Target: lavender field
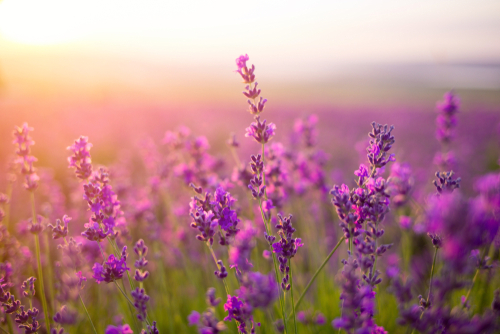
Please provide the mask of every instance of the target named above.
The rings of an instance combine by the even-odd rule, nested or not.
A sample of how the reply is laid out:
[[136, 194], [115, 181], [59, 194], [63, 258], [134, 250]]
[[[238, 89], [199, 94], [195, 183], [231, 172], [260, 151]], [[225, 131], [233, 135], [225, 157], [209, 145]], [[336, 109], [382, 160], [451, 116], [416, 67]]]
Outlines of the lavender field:
[[196, 1], [0, 0], [0, 334], [273, 334], [500, 334], [500, 2], [495, 0], [371, 1]]
[[500, 234], [499, 114], [489, 111], [461, 114], [461, 95], [453, 90], [436, 97], [435, 113], [381, 112], [376, 110], [346, 114], [323, 112], [290, 119], [289, 114], [271, 111], [257, 81], [259, 72], [246, 55], [237, 57], [233, 84], [243, 81], [244, 95], [237, 109], [249, 109], [222, 123], [232, 131], [210, 131], [210, 138], [185, 126], [168, 129], [162, 134], [136, 135], [121, 145], [97, 147], [90, 137], [74, 133], [75, 140], [64, 143], [38, 145], [37, 130], [26, 123], [18, 125], [2, 146], [3, 158], [0, 265], [1, 332], [12, 333], [220, 333], [500, 333], [500, 277], [498, 269]]

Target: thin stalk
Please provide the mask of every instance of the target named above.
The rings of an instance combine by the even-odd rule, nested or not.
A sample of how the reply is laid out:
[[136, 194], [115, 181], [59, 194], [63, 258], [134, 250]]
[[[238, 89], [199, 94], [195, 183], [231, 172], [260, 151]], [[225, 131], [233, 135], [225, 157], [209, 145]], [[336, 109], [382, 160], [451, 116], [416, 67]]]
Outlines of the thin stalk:
[[317, 277], [322, 270], [336, 251], [345, 239], [344, 235], [338, 242], [337, 244], [327, 256], [323, 262], [317, 270], [306, 286], [304, 290], [297, 301], [297, 302], [294, 307], [296, 309], [298, 308], [302, 300]]
[[89, 313], [81, 296], [80, 293], [78, 293], [79, 297], [80, 300], [82, 305], [89, 320], [92, 326], [94, 333], [97, 334], [97, 332], [93, 322]]
[[0, 329], [3, 333], [10, 334], [10, 333], [5, 330], [4, 329], [0, 327]]
[[[53, 282], [53, 274], [52, 267], [49, 262], [50, 258], [49, 233], [45, 233], [43, 234], [44, 252], [49, 264], [47, 267], [47, 272], [48, 280], [49, 282]], [[54, 299], [55, 293], [53, 284], [49, 285], [48, 293], [48, 297], [51, 303], [49, 305], [52, 311], [55, 309], [54, 303]]]
[[290, 280], [291, 290], [290, 288], [291, 294], [292, 310], [293, 314], [294, 326], [295, 334], [297, 334], [297, 328], [296, 317], [294, 300], [293, 289], [293, 280], [292, 267], [290, 259], [289, 260], [290, 276]]
[[[82, 304], [88, 318], [90, 322], [95, 333], [96, 334], [97, 334], [97, 332], [95, 328], [94, 324], [88, 311], [80, 294], [80, 292], [78, 292], [79, 298]], [[68, 245], [70, 245], [69, 244], [66, 237], [64, 237], [65, 244]], [[75, 263], [75, 273], [77, 273], [77, 267]]]
[[429, 286], [429, 290], [427, 300], [427, 302], [429, 302], [431, 294], [432, 284], [433, 277], [435, 266], [436, 259], [438, 250], [438, 249], [436, 246], [433, 259], [433, 263], [431, 269], [431, 273]]
[[12, 324], [12, 321], [10, 317], [6, 317], [7, 321], [8, 329], [10, 332], [14, 332]]
[[10, 213], [10, 208], [12, 193], [13, 186], [13, 182], [9, 181], [7, 185], [6, 193], [8, 200], [8, 201], [5, 205], [4, 209], [5, 213], [3, 221], [8, 231], [9, 231]]
[[[38, 275], [40, 290], [40, 295], [42, 302], [42, 306], [44, 313], [45, 323], [47, 332], [50, 332], [50, 320], [46, 298], [43, 277], [43, 271], [41, 263], [40, 252], [39, 234], [34, 234], [35, 238], [35, 243], [36, 255], [38, 270]], [[32, 223], [35, 224], [37, 223], [37, 219], [35, 205], [35, 201], [34, 192], [31, 192], [31, 200], [33, 220]]]
[[[221, 268], [217, 262], [217, 258], [214, 251], [213, 252], [213, 248], [209, 241], [208, 240], [207, 244], [212, 256], [215, 263], [219, 271]], [[224, 278], [222, 279], [226, 292], [226, 293], [229, 297], [230, 294], [228, 286], [226, 281]]]
[[474, 276], [471, 286], [468, 291], [464, 301], [463, 304], [464, 308], [470, 296], [472, 290], [474, 286], [476, 280], [479, 274], [480, 270], [478, 267]]
[[[431, 274], [430, 279], [428, 296], [426, 302], [428, 303], [430, 299], [432, 286], [432, 282], [434, 271], [436, 258], [437, 256], [438, 249], [436, 246], [433, 259], [433, 263], [431, 269]], [[420, 319], [422, 319], [425, 309], [421, 312]], [[411, 333], [413, 334], [415, 332], [415, 328], [414, 328]]]

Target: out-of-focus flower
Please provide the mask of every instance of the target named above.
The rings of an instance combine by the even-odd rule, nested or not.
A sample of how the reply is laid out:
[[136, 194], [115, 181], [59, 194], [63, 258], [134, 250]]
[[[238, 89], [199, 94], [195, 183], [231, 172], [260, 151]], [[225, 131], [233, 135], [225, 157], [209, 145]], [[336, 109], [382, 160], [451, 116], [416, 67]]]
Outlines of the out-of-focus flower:
[[127, 324], [124, 325], [114, 326], [111, 325], [106, 328], [105, 333], [106, 334], [132, 334], [133, 332], [129, 325]]
[[15, 161], [16, 164], [20, 166], [20, 172], [25, 176], [25, 181], [24, 185], [25, 189], [29, 191], [33, 191], [37, 189], [39, 180], [40, 179], [36, 172], [36, 170], [32, 164], [37, 161], [36, 157], [30, 155], [30, 147], [35, 143], [29, 135], [29, 131], [33, 131], [33, 127], [29, 127], [27, 123], [25, 123], [20, 127], [16, 127], [13, 133], [14, 138], [13, 142], [17, 147], [16, 152], [17, 158]]
[[89, 178], [92, 174], [92, 163], [90, 154], [90, 150], [92, 146], [92, 144], [88, 142], [88, 137], [82, 136], [79, 139], [75, 140], [74, 144], [68, 147], [68, 150], [72, 151], [72, 155], [68, 159], [69, 164], [69, 168], [75, 168], [76, 176], [80, 179], [85, 180]]

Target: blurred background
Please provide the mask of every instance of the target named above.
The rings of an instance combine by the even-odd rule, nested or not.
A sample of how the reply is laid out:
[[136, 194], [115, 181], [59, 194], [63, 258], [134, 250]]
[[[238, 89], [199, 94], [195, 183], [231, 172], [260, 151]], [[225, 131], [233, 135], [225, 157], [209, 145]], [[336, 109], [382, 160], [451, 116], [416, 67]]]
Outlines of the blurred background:
[[[3, 144], [0, 153], [2, 159], [11, 151], [10, 136], [13, 126], [26, 121], [35, 128], [35, 152], [54, 152], [42, 158], [42, 163], [64, 166], [65, 162], [65, 147], [80, 135], [88, 135], [105, 162], [115, 156], [116, 147], [124, 147], [147, 134], [159, 140], [165, 131], [184, 124], [218, 144], [223, 143], [231, 131], [241, 139], [250, 120], [240, 78], [235, 72], [234, 59], [241, 54], [250, 54], [250, 64], [256, 64], [256, 75], [264, 97], [269, 100], [264, 117], [276, 123], [281, 139], [291, 132], [294, 118], [315, 112], [320, 118], [320, 137], [334, 154], [332, 143], [345, 147], [363, 139], [372, 120], [396, 125], [396, 133], [406, 146], [402, 156], [411, 161], [413, 145], [429, 145], [429, 159], [422, 162], [428, 169], [438, 145], [433, 138], [436, 101], [449, 89], [453, 89], [463, 98], [458, 132], [463, 140], [463, 160], [469, 159], [467, 152], [490, 149], [492, 140], [497, 142], [497, 125], [500, 120], [500, 2], [495, 0], [469, 1], [423, 0], [418, 2], [385, 0], [375, 1], [254, 1], [250, 3], [229, 1], [129, 1], [2, 0], [0, 4], [0, 135]], [[359, 160], [355, 153], [347, 157]]]

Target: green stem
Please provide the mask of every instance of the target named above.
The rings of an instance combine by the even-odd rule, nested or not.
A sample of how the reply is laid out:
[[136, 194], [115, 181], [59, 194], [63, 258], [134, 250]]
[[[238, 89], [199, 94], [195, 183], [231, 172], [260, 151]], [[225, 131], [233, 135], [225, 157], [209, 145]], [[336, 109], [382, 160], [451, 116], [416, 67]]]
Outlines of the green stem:
[[9, 231], [10, 213], [10, 207], [12, 194], [13, 182], [9, 181], [8, 182], [6, 191], [7, 199], [8, 197], [8, 201], [5, 205], [5, 212], [4, 219], [3, 221], [8, 231]]
[[[212, 246], [210, 243], [210, 241], [207, 241], [207, 244], [212, 256], [218, 270], [222, 269], [221, 268], [219, 264], [217, 263], [218, 261]], [[227, 296], [231, 295], [230, 294], [228, 286], [226, 281], [224, 277], [222, 280], [226, 291]]]
[[[42, 303], [42, 307], [44, 312], [45, 323], [47, 332], [50, 332], [50, 320], [46, 298], [43, 277], [43, 272], [40, 255], [40, 250], [39, 235], [35, 233], [35, 243], [36, 255], [38, 270], [38, 275], [40, 290], [40, 295]], [[31, 192], [31, 199], [33, 219], [32, 224], [37, 224], [37, 218], [36, 214], [35, 203], [34, 192]]]
[[92, 326], [94, 333], [97, 334], [97, 332], [93, 322], [89, 313], [81, 296], [79, 292], [79, 298], [83, 307], [88, 318]]
[[293, 280], [292, 267], [290, 259], [289, 260], [290, 276], [290, 280], [291, 290], [290, 288], [291, 294], [292, 310], [293, 314], [294, 326], [295, 334], [297, 334], [297, 330], [296, 317], [294, 300], [293, 289]]
[[468, 291], [464, 301], [463, 303], [463, 307], [465, 307], [470, 296], [472, 290], [474, 286], [476, 280], [479, 274], [480, 270], [478, 267], [474, 276], [471, 286]]
[[8, 329], [10, 332], [14, 332], [12, 324], [12, 321], [10, 317], [6, 317], [7, 321]]
[[[430, 299], [432, 286], [432, 282], [434, 271], [436, 258], [437, 256], [438, 249], [436, 246], [433, 259], [433, 263], [431, 269], [431, 274], [430, 279], [428, 296], [426, 302], [428, 303]], [[422, 319], [425, 309], [421, 312], [420, 319]], [[414, 327], [411, 333], [413, 334], [415, 332], [415, 328]]]
[[3, 333], [10, 334], [10, 333], [5, 330], [4, 329], [0, 327], [0, 329]]
[[[50, 251], [49, 240], [49, 236], [48, 232], [46, 232], [42, 235], [44, 235], [43, 239], [45, 256], [46, 256], [48, 262], [47, 271], [48, 280], [49, 282], [53, 282], [53, 274], [52, 267], [50, 264]], [[48, 291], [48, 298], [50, 302], [51, 300], [50, 306], [49, 304], [51, 310], [55, 310], [54, 302], [55, 300], [54, 295], [55, 297], [54, 285], [50, 283]]]
[[315, 273], [308, 283], [298, 300], [294, 307], [296, 309], [298, 308], [302, 300], [317, 277], [322, 270], [336, 251], [345, 239], [344, 235], [338, 242], [331, 252], [330, 252]]
[[436, 246], [433, 259], [433, 263], [431, 269], [430, 281], [429, 286], [429, 290], [427, 300], [427, 302], [429, 302], [431, 294], [432, 284], [433, 276], [435, 268], [435, 265], [438, 249]]

